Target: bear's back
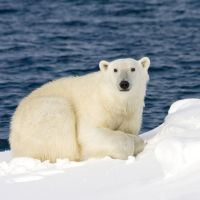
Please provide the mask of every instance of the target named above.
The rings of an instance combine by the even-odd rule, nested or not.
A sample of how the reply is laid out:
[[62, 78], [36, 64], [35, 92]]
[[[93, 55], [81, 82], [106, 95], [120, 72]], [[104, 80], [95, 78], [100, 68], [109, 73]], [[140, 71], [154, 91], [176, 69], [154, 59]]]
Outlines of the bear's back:
[[47, 83], [36, 89], [27, 96], [24, 100], [27, 99], [33, 99], [38, 97], [55, 96], [59, 97], [60, 96], [70, 98], [78, 93], [81, 94], [82, 92], [85, 96], [89, 91], [91, 95], [91, 92], [95, 86], [96, 85], [99, 83], [100, 73], [101, 72], [95, 72], [86, 75], [73, 77], [66, 77], [55, 80]]

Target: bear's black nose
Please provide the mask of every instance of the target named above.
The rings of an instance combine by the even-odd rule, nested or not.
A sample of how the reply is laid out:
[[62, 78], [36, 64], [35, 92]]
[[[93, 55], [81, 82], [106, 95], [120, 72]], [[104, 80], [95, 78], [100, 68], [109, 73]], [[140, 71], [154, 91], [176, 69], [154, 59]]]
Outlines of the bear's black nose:
[[129, 87], [129, 82], [127, 81], [122, 81], [120, 82], [120, 86], [123, 90], [127, 90]]

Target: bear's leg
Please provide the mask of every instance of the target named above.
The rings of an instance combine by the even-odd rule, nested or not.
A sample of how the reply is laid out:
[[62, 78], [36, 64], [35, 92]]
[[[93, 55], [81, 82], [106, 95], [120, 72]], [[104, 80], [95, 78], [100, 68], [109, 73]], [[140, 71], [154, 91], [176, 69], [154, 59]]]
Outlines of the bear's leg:
[[134, 141], [135, 148], [134, 149], [134, 156], [135, 156], [144, 150], [145, 144], [144, 140], [140, 137], [136, 135]]
[[95, 128], [93, 129], [85, 129], [85, 132], [79, 135], [79, 141], [81, 145], [82, 149], [82, 159], [84, 159], [90, 157], [98, 157], [111, 156], [112, 158], [121, 159], [126, 159], [129, 157], [127, 156], [135, 155], [143, 150], [144, 146], [143, 140], [141, 139], [137, 136], [131, 134], [127, 134], [123, 132], [119, 131], [115, 131], [105, 128]]
[[40, 97], [35, 99], [29, 100], [21, 103], [14, 116], [12, 122], [10, 139], [11, 149], [15, 157], [16, 156], [24, 156], [33, 157], [37, 159], [44, 160], [50, 160], [51, 162], [55, 162], [57, 158], [68, 158], [71, 160], [79, 160], [79, 148], [77, 143], [75, 118], [74, 114], [73, 109], [69, 104], [65, 98], [59, 97]]

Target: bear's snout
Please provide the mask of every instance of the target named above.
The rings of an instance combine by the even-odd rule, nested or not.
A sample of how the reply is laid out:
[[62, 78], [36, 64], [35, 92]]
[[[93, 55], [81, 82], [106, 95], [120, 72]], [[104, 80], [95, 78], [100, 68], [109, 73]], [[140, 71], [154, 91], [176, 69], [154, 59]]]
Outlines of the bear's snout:
[[119, 87], [123, 90], [121, 91], [127, 91], [129, 87], [129, 85], [130, 85], [128, 81], [123, 81], [125, 80], [121, 81], [119, 85], [121, 86]]

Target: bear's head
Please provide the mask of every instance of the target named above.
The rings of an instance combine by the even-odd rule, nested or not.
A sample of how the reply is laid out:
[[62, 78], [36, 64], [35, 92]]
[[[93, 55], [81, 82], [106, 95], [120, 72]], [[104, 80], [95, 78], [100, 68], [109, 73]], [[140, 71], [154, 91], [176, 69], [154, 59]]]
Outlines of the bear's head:
[[100, 61], [99, 65], [101, 72], [105, 74], [105, 80], [108, 87], [113, 87], [119, 91], [122, 92], [127, 92], [132, 91], [137, 88], [139, 90], [144, 88], [149, 79], [148, 70], [148, 69], [150, 65], [150, 59], [147, 57], [143, 57], [143, 58], [139, 60], [131, 59], [133, 58], [119, 59], [115, 60], [111, 62], [109, 62], [104, 60]]

